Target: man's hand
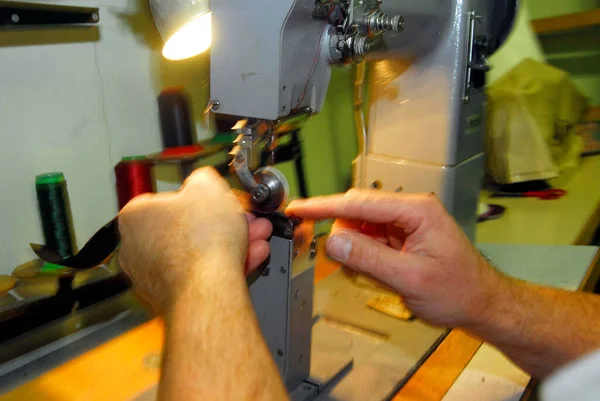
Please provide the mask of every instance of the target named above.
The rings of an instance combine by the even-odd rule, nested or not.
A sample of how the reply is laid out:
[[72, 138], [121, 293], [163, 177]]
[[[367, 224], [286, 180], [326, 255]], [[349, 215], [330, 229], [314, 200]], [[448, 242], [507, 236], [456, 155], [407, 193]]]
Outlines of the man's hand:
[[269, 247], [267, 240], [273, 230], [269, 221], [245, 214], [240, 204], [228, 185], [212, 168], [202, 168], [193, 173], [178, 192], [146, 195], [135, 198], [119, 214], [119, 227], [122, 239], [119, 255], [119, 261], [124, 270], [132, 279], [139, 292], [161, 311], [176, 301], [179, 296], [200, 279], [204, 269], [221, 269], [231, 265], [242, 276], [245, 260], [247, 269], [254, 269], [268, 257]]
[[132, 279], [138, 291], [165, 315], [165, 336], [158, 399], [186, 401], [207, 400], [282, 400], [287, 398], [286, 392], [262, 335], [253, 310], [244, 274], [244, 261], [249, 269], [255, 268], [266, 259], [269, 253], [268, 239], [273, 228], [268, 220], [252, 218], [245, 214], [238, 200], [226, 183], [213, 169], [205, 168], [196, 171], [187, 179], [179, 192], [144, 196], [132, 200], [122, 211], [118, 219], [122, 240], [119, 256], [121, 266]]
[[417, 316], [436, 325], [463, 328], [496, 346], [517, 364], [536, 378], [543, 378], [556, 369], [600, 347], [600, 296], [576, 293], [540, 287], [505, 276], [490, 268], [434, 195], [403, 195], [371, 190], [351, 190], [347, 194], [292, 202], [286, 212], [302, 218], [315, 219], [336, 218], [327, 246], [328, 254], [350, 268], [373, 277], [390, 286], [403, 296], [406, 304]]
[[375, 278], [391, 287], [401, 294], [410, 310], [419, 317], [434, 324], [447, 327], [464, 326], [481, 317], [490, 301], [490, 292], [503, 278], [489, 267], [439, 201], [433, 194], [417, 195], [403, 195], [372, 190], [358, 190], [354, 189], [343, 195], [338, 195], [292, 202], [286, 212], [297, 217], [311, 219], [337, 218], [327, 243], [327, 251], [330, 256], [352, 269]]

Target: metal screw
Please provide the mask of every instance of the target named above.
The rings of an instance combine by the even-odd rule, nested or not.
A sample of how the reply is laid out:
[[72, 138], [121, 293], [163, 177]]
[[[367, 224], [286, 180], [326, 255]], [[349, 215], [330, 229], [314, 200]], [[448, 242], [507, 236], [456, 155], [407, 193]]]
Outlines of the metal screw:
[[296, 299], [300, 298], [299, 297], [299, 290], [296, 290], [294, 297]]
[[403, 191], [404, 189], [402, 186], [398, 186], [400, 187], [396, 188], [395, 192], [399, 192], [398, 193]]
[[265, 267], [261, 274], [263, 276], [268, 276], [270, 273], [270, 267], [268, 266], [266, 267]]
[[286, 106], [283, 106], [282, 109], [284, 111], [286, 111]]
[[267, 185], [263, 184], [258, 184], [252, 191], [252, 197], [254, 201], [258, 203], [262, 203], [266, 201], [269, 197], [270, 191]]
[[97, 13], [93, 13], [92, 16], [92, 20], [96, 22], [100, 21], [99, 20], [99, 15]]
[[286, 91], [287, 88], [285, 84], [282, 88], [283, 91]]
[[281, 266], [280, 269], [281, 273], [285, 274], [287, 270], [285, 266]]
[[380, 190], [378, 189], [381, 189], [383, 187], [382, 182], [379, 180], [375, 180], [371, 185], [372, 188]]
[[216, 100], [212, 100], [214, 101], [211, 101], [211, 109], [212, 111], [216, 111], [219, 110], [220, 106], [220, 101]]
[[281, 349], [277, 349], [277, 355], [281, 356], [283, 355], [283, 351]]
[[20, 21], [20, 17], [16, 14], [12, 14], [11, 19], [14, 23], [18, 23]]

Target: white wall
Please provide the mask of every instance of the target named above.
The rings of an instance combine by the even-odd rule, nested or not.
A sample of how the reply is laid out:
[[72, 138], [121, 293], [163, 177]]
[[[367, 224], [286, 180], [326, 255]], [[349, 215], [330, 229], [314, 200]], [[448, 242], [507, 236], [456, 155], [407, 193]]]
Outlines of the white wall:
[[[160, 56], [161, 40], [154, 27], [146, 0], [61, 0], [45, 2], [81, 6], [100, 6], [101, 21], [96, 30], [50, 29], [0, 32], [0, 159], [2, 163], [0, 207], [0, 253], [1, 257], [0, 274], [8, 274], [19, 264], [35, 258], [28, 245], [32, 242], [43, 242], [34, 186], [35, 175], [46, 172], [63, 171], [67, 178], [76, 235], [79, 246], [83, 245], [91, 235], [117, 212], [113, 168], [122, 156], [152, 153], [161, 149], [156, 97], [165, 85], [186, 85], [194, 105], [204, 105], [207, 101], [208, 59], [202, 56], [182, 63], [167, 62]], [[195, 110], [200, 137], [205, 136], [200, 121], [201, 110]]]

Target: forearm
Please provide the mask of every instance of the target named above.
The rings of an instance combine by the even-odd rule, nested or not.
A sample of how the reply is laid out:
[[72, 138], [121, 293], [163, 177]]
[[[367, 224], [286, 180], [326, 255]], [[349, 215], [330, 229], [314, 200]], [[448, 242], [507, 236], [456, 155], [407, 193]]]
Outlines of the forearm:
[[166, 317], [166, 334], [159, 399], [164, 400], [287, 400], [287, 394], [261, 334], [249, 297], [244, 277], [234, 270], [242, 267], [221, 265], [216, 268], [202, 268], [196, 283], [191, 286], [187, 294], [182, 295]]
[[466, 329], [496, 346], [518, 365], [534, 377], [541, 379], [552, 373], [555, 369], [570, 362], [587, 353], [600, 348], [600, 297], [592, 294], [576, 293], [542, 287], [505, 277], [497, 274], [492, 288], [495, 295], [489, 298], [490, 302], [479, 317], [474, 317], [473, 322]]

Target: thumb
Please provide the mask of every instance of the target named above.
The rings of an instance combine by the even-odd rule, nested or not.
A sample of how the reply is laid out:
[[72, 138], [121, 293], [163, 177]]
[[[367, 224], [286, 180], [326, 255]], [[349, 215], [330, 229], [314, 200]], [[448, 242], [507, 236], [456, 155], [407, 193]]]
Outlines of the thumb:
[[387, 246], [366, 235], [353, 231], [340, 230], [331, 235], [328, 240], [326, 246], [327, 252], [330, 257], [340, 262], [350, 268], [361, 273], [364, 273], [377, 279], [382, 282], [398, 289], [399, 279], [405, 269], [412, 264], [413, 255], [403, 253]]

